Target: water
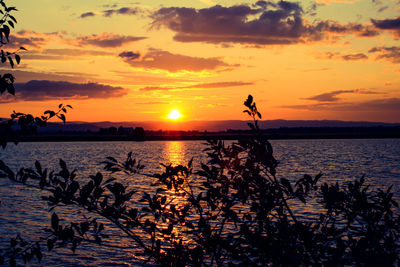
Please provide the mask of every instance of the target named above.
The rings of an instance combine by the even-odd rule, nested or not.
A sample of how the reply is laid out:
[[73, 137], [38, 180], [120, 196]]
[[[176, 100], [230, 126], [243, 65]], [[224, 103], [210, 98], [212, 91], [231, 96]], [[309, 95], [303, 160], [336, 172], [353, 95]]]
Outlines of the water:
[[[400, 139], [387, 139], [349, 140], [296, 140], [272, 141], [275, 152], [275, 156], [280, 162], [278, 169], [278, 176], [296, 180], [306, 174], [315, 175], [322, 172], [324, 181], [333, 182], [340, 182], [352, 180], [365, 175], [368, 183], [375, 187], [385, 187], [393, 185], [396, 195], [400, 197]], [[136, 158], [141, 159], [147, 173], [161, 173], [160, 163], [185, 164], [193, 157], [195, 170], [201, 163], [206, 161], [205, 155], [201, 152], [205, 146], [203, 141], [155, 141], [153, 142], [98, 142], [86, 143], [82, 142], [60, 143], [22, 143], [17, 146], [10, 145], [4, 150], [0, 150], [0, 158], [15, 170], [19, 167], [33, 167], [34, 161], [39, 160], [43, 166], [58, 171], [58, 159], [62, 157], [66, 161], [70, 169], [76, 169], [78, 173], [78, 179], [83, 179], [88, 176], [102, 170], [101, 162], [109, 155], [121, 160], [125, 159], [128, 152], [132, 151]], [[47, 204], [40, 199], [41, 193], [36, 190], [14, 184], [1, 178], [0, 183], [0, 247], [4, 247], [10, 236], [20, 233], [29, 240], [38, 240], [42, 234], [42, 228], [49, 224], [51, 214], [48, 210]], [[57, 253], [46, 254], [42, 264], [48, 266], [56, 264], [66, 266], [72, 265], [103, 266], [130, 266], [136, 263], [133, 253], [125, 250], [107, 248], [91, 244], [80, 247], [75, 255], [68, 249], [57, 249]], [[125, 181], [137, 188], [139, 192], [150, 191], [151, 178], [142, 177], [138, 179], [132, 179]], [[128, 245], [127, 241], [116, 231], [109, 231], [111, 243]], [[310, 216], [313, 210], [299, 210], [305, 217]], [[64, 216], [76, 216], [78, 211], [73, 210], [72, 215], [64, 214]]]

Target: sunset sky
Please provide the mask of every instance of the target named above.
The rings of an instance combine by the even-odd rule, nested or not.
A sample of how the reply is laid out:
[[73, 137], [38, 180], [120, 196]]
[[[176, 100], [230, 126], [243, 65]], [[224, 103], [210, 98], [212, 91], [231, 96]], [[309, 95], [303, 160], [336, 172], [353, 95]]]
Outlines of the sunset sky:
[[12, 51], [22, 45], [29, 50], [21, 53], [22, 63], [10, 72], [7, 64], [3, 64], [1, 73], [8, 71], [16, 76], [17, 96], [1, 97], [0, 117], [8, 117], [13, 110], [38, 114], [48, 109], [54, 109], [61, 103], [72, 105], [74, 109], [67, 114], [68, 121], [155, 121], [168, 120], [168, 115], [174, 108], [182, 114], [181, 120], [229, 120], [246, 119], [242, 104], [249, 93], [253, 95], [264, 119], [285, 119], [318, 120], [325, 119], [400, 122], [400, 0], [326, 0], [293, 2], [279, 1], [247, 1], [187, 0], [183, 1], [155, 0], [136, 1], [88, 0], [13, 0], [7, 1], [7, 5], [15, 5], [19, 11], [14, 13], [18, 23], [12, 34], [11, 43], [3, 48]]

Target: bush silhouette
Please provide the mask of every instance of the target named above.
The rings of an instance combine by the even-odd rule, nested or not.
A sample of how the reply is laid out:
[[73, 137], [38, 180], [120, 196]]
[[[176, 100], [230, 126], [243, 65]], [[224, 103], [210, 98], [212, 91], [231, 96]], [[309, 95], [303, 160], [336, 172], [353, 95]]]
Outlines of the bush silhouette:
[[[37, 188], [48, 193], [42, 198], [47, 201], [51, 210], [74, 206], [85, 210], [87, 216], [78, 221], [69, 221], [53, 212], [47, 232], [46, 242], [48, 250], [67, 245], [74, 251], [84, 242], [103, 244], [108, 238], [103, 232], [105, 225], [99, 222], [99, 218], [107, 220], [113, 224], [139, 248], [134, 253], [147, 256], [147, 262], [163, 266], [256, 266], [279, 265], [396, 265], [398, 261], [399, 237], [399, 216], [394, 213], [397, 205], [390, 190], [371, 189], [365, 185], [363, 177], [343, 185], [320, 183], [321, 173], [313, 177], [306, 175], [297, 180], [278, 177], [276, 171], [279, 162], [274, 158], [272, 146], [260, 132], [257, 120], [261, 116], [251, 96], [245, 101], [246, 111], [254, 121], [249, 124], [253, 132], [253, 137], [228, 144], [220, 140], [209, 140], [206, 150], [208, 162], [201, 164], [200, 170], [193, 171], [191, 159], [186, 166], [163, 165], [165, 172], [155, 175], [146, 175], [144, 166], [129, 153], [126, 161], [120, 162], [109, 156], [103, 163], [106, 174], [99, 172], [89, 177], [86, 183], [77, 178], [77, 171], [70, 171], [64, 161], [60, 160], [60, 172], [51, 172], [36, 161], [34, 169], [21, 168], [16, 174], [0, 161], [1, 174], [18, 183]], [[154, 178], [153, 192], [144, 192], [138, 199], [139, 192], [112, 177], [120, 171], [128, 176]], [[296, 205], [304, 205], [311, 199], [316, 200], [320, 213], [312, 218], [302, 218], [292, 209]], [[39, 246], [31, 245], [28, 258], [41, 257]], [[21, 241], [29, 247], [28, 243], [19, 238], [14, 240], [14, 247], [21, 247]]]
[[[51, 220], [44, 232], [44, 243], [49, 251], [62, 247], [69, 247], [74, 251], [83, 243], [87, 242], [96, 246], [106, 245], [108, 237], [104, 232], [105, 225], [101, 221], [106, 220], [112, 224], [137, 247], [135, 254], [143, 256], [143, 262], [163, 266], [259, 266], [280, 265], [287, 266], [310, 265], [325, 265], [390, 266], [399, 264], [399, 222], [398, 209], [391, 190], [372, 189], [366, 186], [363, 177], [343, 185], [320, 183], [321, 173], [314, 176], [306, 175], [298, 179], [278, 176], [276, 169], [279, 163], [274, 157], [272, 146], [259, 130], [258, 121], [262, 117], [250, 94], [245, 102], [245, 112], [254, 120], [249, 125], [253, 132], [252, 137], [227, 144], [220, 140], [209, 140], [205, 152], [209, 160], [201, 165], [200, 170], [193, 170], [191, 159], [186, 166], [163, 165], [163, 173], [155, 175], [146, 174], [144, 165], [130, 153], [124, 163], [108, 156], [102, 164], [106, 173], [97, 172], [85, 179], [77, 179], [77, 172], [68, 170], [67, 163], [59, 159], [60, 171], [53, 172], [36, 161], [33, 169], [22, 168], [15, 172], [0, 160], [0, 177], [40, 190], [52, 213]], [[41, 116], [14, 112], [9, 120], [0, 122], [0, 143], [4, 148], [9, 141], [18, 142], [18, 134], [35, 131], [38, 126], [45, 126], [49, 119], [56, 117], [65, 122], [65, 114], [70, 106], [61, 104], [56, 111], [48, 110]], [[42, 241], [25, 240], [21, 235], [11, 239], [9, 247], [0, 249], [0, 263], [15, 266], [18, 259], [28, 262], [42, 259]], [[3, 16], [0, 22], [1, 46], [6, 45], [16, 20], [10, 13], [16, 10], [0, 0]], [[153, 180], [153, 192], [138, 192], [112, 176], [116, 173]], [[312, 198], [319, 206], [319, 215], [304, 219], [293, 209], [297, 205], [306, 205]], [[85, 211], [85, 216], [78, 220], [70, 221], [66, 218], [60, 218], [54, 210], [62, 210], [64, 214], [71, 205]], [[0, 93], [16, 94], [13, 85], [15, 78], [10, 74], [0, 75]], [[20, 61], [20, 56], [15, 52], [1, 51], [0, 60], [13, 66]], [[16, 123], [20, 129], [18, 133], [11, 129]]]

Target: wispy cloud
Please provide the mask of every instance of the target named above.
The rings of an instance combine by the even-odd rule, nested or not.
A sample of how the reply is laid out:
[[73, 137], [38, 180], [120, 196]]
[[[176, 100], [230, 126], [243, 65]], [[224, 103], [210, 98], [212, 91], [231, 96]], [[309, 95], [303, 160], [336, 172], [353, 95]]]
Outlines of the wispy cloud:
[[43, 47], [47, 44], [54, 39], [61, 38], [62, 34], [58, 32], [50, 33], [43, 33], [27, 30], [23, 30], [16, 32], [10, 36], [10, 41], [7, 45], [7, 49], [17, 49], [22, 46], [26, 48], [33, 49], [39, 49]]
[[82, 57], [92, 56], [109, 56], [115, 54], [110, 52], [104, 51], [95, 50], [77, 49], [70, 49], [64, 48], [66, 49], [45, 49], [41, 51], [39, 50], [32, 50], [28, 53], [23, 56], [24, 60], [28, 59], [35, 60], [75, 60]]
[[363, 89], [355, 89], [353, 90], [337, 90], [325, 93], [320, 94], [306, 98], [303, 99], [308, 100], [312, 100], [320, 102], [337, 102], [341, 100], [338, 96], [344, 94], [352, 93], [353, 94], [384, 94], [384, 92], [381, 92]]
[[[104, 6], [108, 8], [108, 9], [101, 11], [101, 14], [105, 17], [111, 17], [115, 15], [135, 15], [142, 14], [143, 12], [142, 8], [136, 7], [125, 7], [117, 8], [117, 5], [107, 5], [109, 6]], [[82, 13], [82, 14], [78, 17], [83, 19], [85, 18], [92, 17], [96, 16], [99, 12], [89, 11]]]
[[146, 37], [126, 36], [117, 34], [107, 33], [103, 33], [99, 35], [95, 34], [87, 36], [80, 36], [75, 39], [76, 40], [71, 40], [72, 44], [75, 44], [79, 46], [84, 46], [88, 45], [100, 47], [104, 48], [108, 48], [119, 47], [124, 45], [128, 43], [139, 41], [147, 38]]
[[137, 68], [152, 69], [156, 69], [165, 70], [169, 72], [189, 71], [196, 72], [200, 72], [206, 70], [214, 70], [223, 67], [229, 67], [229, 65], [218, 58], [206, 58], [186, 56], [187, 55], [174, 54], [167, 51], [154, 49], [150, 49], [147, 54], [141, 57], [137, 57], [138, 53], [131, 52], [127, 51], [120, 54], [119, 56], [127, 63], [133, 67]]
[[83, 13], [78, 17], [81, 18], [94, 17], [96, 14], [93, 12], [84, 12], [86, 13]]
[[151, 86], [145, 87], [140, 89], [140, 91], [163, 91], [174, 90], [195, 89], [200, 89], [219, 88], [234, 87], [252, 85], [254, 84], [251, 82], [217, 82], [215, 83], [203, 83], [184, 86]]
[[[360, 102], [333, 103], [322, 103], [299, 105], [292, 105], [280, 106], [283, 108], [297, 109], [304, 110], [317, 111], [321, 110], [344, 111], [355, 111], [353, 112], [362, 111], [368, 111], [372, 112], [376, 111], [380, 112], [384, 112], [394, 118], [399, 118], [400, 112], [400, 98], [386, 98], [382, 99], [377, 99]], [[392, 112], [394, 113], [388, 113], [388, 111]]]
[[113, 15], [135, 15], [141, 12], [141, 11], [139, 8], [135, 7], [136, 8], [128, 7], [121, 7], [123, 8], [115, 9], [111, 9], [105, 10], [103, 11], [103, 15], [107, 17], [111, 17]]
[[16, 90], [16, 97], [9, 97], [5, 99], [6, 102], [13, 101], [42, 101], [60, 99], [80, 99], [103, 98], [121, 97], [127, 94], [127, 90], [121, 87], [116, 87], [95, 83], [74, 83], [62, 81], [36, 80], [32, 80], [26, 83], [19, 83], [15, 84]]
[[368, 56], [366, 54], [362, 53], [344, 54], [342, 54], [338, 52], [325, 52], [318, 55], [317, 54], [317, 58], [328, 59], [342, 60], [349, 61], [353, 61], [364, 60], [368, 59]]
[[300, 105], [293, 105], [281, 106], [281, 108], [285, 108], [299, 110], [305, 110], [311, 112], [326, 112], [335, 114], [335, 118], [338, 118], [342, 116], [348, 120], [365, 120], [366, 118], [370, 121], [376, 121], [399, 122], [400, 114], [400, 98], [384, 98], [380, 99], [374, 99], [365, 101], [357, 102], [343, 102], [345, 103], [328, 102]]
[[393, 63], [400, 63], [400, 47], [398, 47], [392, 46], [394, 47], [375, 47], [370, 49], [369, 52], [377, 54], [376, 59], [379, 60], [387, 60]]

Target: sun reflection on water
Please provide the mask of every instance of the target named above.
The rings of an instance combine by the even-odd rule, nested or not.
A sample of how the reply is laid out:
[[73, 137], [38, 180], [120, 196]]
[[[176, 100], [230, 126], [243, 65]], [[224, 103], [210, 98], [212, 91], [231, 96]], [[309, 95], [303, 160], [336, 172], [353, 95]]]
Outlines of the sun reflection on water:
[[179, 165], [183, 165], [187, 163], [185, 157], [185, 146], [183, 142], [179, 141], [170, 141], [172, 142], [167, 142], [165, 146], [165, 151], [164, 153], [168, 162], [168, 164], [172, 164], [174, 166]]

